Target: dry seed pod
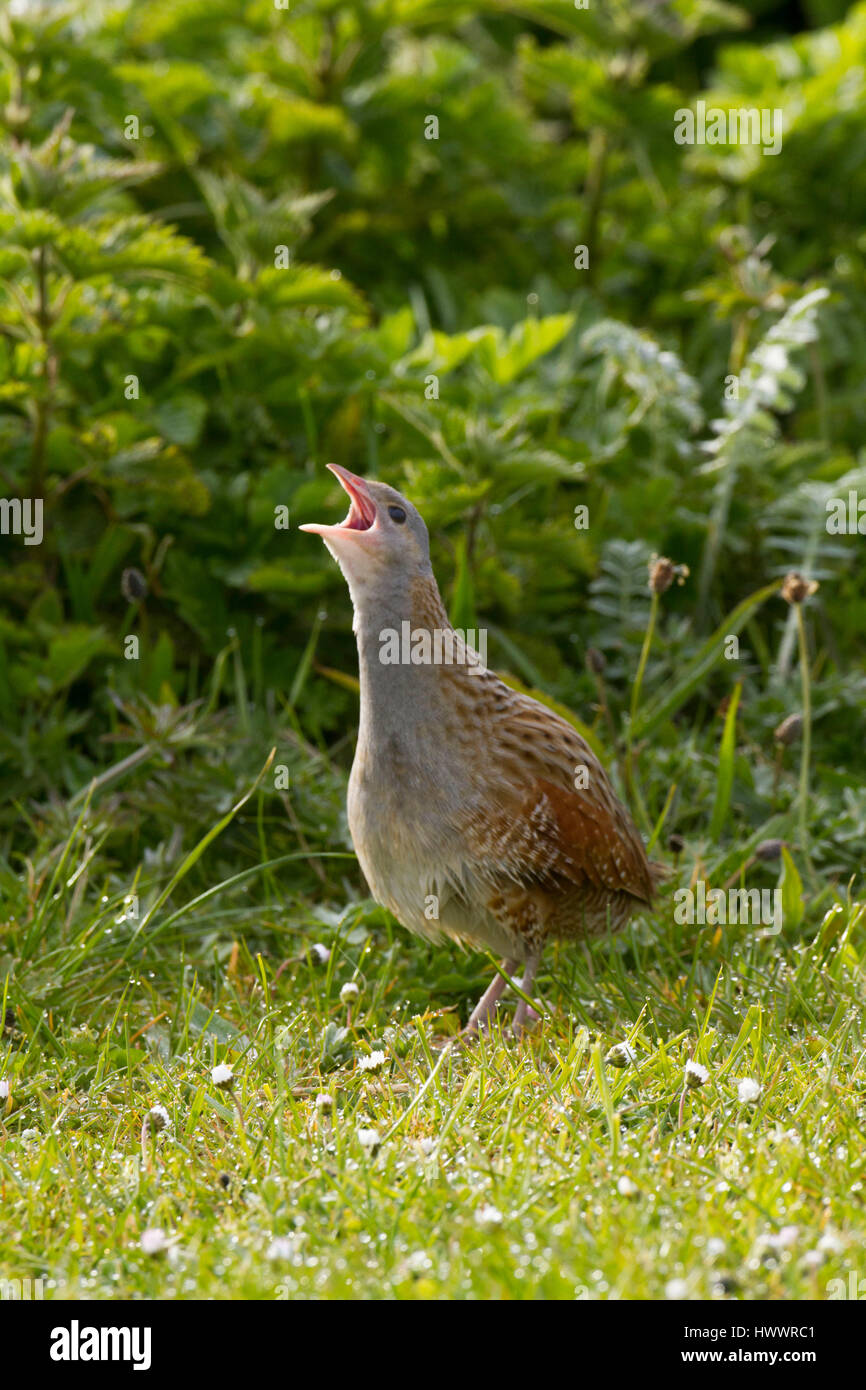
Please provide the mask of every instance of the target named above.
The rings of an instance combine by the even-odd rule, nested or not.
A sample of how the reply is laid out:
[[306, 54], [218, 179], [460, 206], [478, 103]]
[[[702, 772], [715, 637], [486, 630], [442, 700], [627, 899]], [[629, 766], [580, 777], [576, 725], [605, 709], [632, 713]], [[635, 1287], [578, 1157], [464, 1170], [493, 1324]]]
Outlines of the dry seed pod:
[[128, 602], [137, 602], [143, 600], [147, 594], [147, 583], [145, 577], [138, 569], [132, 567], [124, 569], [121, 578], [121, 592]]
[[665, 592], [675, 580], [681, 585], [689, 574], [689, 566], [682, 564], [678, 565], [666, 557], [660, 557], [653, 555], [649, 563], [649, 586], [652, 592], [659, 595]]
[[785, 841], [778, 839], [769, 839], [761, 842], [755, 849], [755, 858], [765, 862], [770, 862], [780, 858], [782, 849], [785, 847]]
[[802, 727], [802, 716], [798, 714], [791, 714], [778, 725], [774, 732], [774, 737], [777, 742], [787, 746], [792, 744], [799, 738]]
[[807, 580], [797, 572], [790, 572], [786, 576], [781, 589], [781, 597], [791, 605], [799, 605], [818, 590], [818, 582]]

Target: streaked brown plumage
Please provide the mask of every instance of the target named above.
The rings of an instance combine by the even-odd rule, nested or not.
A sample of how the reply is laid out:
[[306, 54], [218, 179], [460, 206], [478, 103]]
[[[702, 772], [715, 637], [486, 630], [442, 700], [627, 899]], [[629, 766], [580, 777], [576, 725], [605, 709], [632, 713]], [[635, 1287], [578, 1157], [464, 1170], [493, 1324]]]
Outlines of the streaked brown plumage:
[[[528, 992], [547, 939], [572, 939], [620, 928], [634, 911], [651, 902], [659, 867], [649, 864], [641, 838], [592, 750], [568, 722], [542, 704], [511, 689], [483, 667], [459, 635], [453, 634], [454, 663], [384, 663], [382, 634], [408, 622], [412, 634], [453, 633], [430, 566], [426, 527], [413, 505], [387, 485], [366, 481], [332, 464], [353, 503], [342, 526], [305, 526], [322, 535], [346, 575], [353, 599], [361, 681], [361, 718], [348, 798], [349, 825], [355, 849], [373, 895], [410, 930], [434, 938], [444, 934], [471, 945], [503, 953], [507, 975], [524, 962], [523, 991]], [[469, 1029], [487, 1024], [506, 982], [498, 975], [470, 1018]], [[520, 1000], [514, 1020], [518, 1032], [526, 1018], [526, 1005]]]

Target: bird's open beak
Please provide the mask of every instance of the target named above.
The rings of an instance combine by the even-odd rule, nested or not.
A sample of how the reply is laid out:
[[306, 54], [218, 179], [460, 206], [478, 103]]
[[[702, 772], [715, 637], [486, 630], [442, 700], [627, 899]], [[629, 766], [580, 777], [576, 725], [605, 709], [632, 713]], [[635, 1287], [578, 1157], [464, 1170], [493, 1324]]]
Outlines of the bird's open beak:
[[303, 523], [298, 529], [321, 535], [325, 539], [338, 537], [350, 533], [362, 533], [372, 529], [376, 520], [376, 506], [370, 494], [365, 480], [339, 465], [328, 463], [327, 468], [334, 473], [349, 496], [351, 505], [347, 516], [341, 523], [333, 525], [318, 523]]

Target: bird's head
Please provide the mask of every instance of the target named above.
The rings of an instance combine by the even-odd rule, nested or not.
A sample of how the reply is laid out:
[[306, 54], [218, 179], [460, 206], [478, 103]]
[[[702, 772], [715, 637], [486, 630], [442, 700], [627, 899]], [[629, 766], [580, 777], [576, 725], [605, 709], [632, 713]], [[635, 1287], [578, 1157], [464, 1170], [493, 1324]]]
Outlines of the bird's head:
[[356, 606], [362, 599], [407, 589], [415, 577], [430, 578], [429, 540], [426, 525], [416, 508], [395, 489], [386, 484], [361, 478], [338, 464], [327, 464], [350, 497], [350, 510], [340, 524], [306, 523], [299, 528], [320, 535], [346, 577]]

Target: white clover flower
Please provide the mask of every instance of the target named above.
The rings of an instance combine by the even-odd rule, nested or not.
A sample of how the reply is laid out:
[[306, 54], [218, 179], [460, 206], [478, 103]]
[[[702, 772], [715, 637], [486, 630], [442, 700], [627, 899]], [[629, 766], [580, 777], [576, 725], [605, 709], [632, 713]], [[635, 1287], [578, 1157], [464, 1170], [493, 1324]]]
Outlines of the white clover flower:
[[620, 1195], [630, 1197], [637, 1195], [639, 1190], [636, 1184], [628, 1176], [621, 1176], [617, 1183], [617, 1190]]
[[437, 1146], [437, 1140], [430, 1136], [425, 1136], [420, 1138], [417, 1142], [418, 1147], [425, 1156], [428, 1156], [434, 1152]]
[[140, 1247], [145, 1254], [152, 1256], [163, 1253], [169, 1247], [169, 1241], [164, 1229], [158, 1228], [147, 1228], [142, 1234], [140, 1240]]
[[792, 1225], [781, 1228], [778, 1232], [766, 1232], [759, 1235], [755, 1241], [756, 1252], [760, 1254], [767, 1251], [771, 1251], [777, 1254], [794, 1246], [797, 1242], [799, 1235], [799, 1227]]
[[340, 999], [342, 1003], [347, 1004], [355, 1000], [359, 997], [360, 991], [359, 986], [354, 982], [347, 982], [342, 987], [340, 991]]
[[311, 949], [318, 959], [320, 963], [324, 964], [329, 961], [331, 953], [329, 949], [321, 943], [313, 943]]
[[782, 1249], [786, 1249], [795, 1245], [799, 1237], [799, 1227], [795, 1225], [788, 1225], [783, 1227], [771, 1238], [771, 1242], [774, 1246]]
[[476, 1213], [476, 1221], [481, 1226], [490, 1229], [500, 1226], [504, 1219], [502, 1212], [496, 1207], [489, 1203], [484, 1203], [478, 1209]]
[[327, 1093], [319, 1093], [315, 1099], [315, 1107], [318, 1112], [323, 1113], [329, 1113], [333, 1108], [333, 1097]]
[[431, 1268], [433, 1263], [426, 1251], [421, 1250], [417, 1250], [410, 1253], [407, 1257], [405, 1263], [407, 1270], [412, 1273], [419, 1274]]
[[223, 1089], [229, 1089], [233, 1085], [234, 1079], [234, 1074], [232, 1068], [226, 1064], [219, 1064], [212, 1068], [211, 1075], [212, 1083], [216, 1086]]
[[155, 1132], [159, 1132], [166, 1128], [170, 1123], [170, 1116], [168, 1110], [163, 1106], [158, 1104], [151, 1107], [146, 1117], [148, 1125], [151, 1131]]
[[825, 1257], [823, 1253], [817, 1249], [813, 1249], [804, 1253], [800, 1262], [803, 1267], [809, 1269], [816, 1269], [824, 1263]]
[[844, 1244], [836, 1233], [828, 1231], [821, 1236], [817, 1243], [817, 1250], [827, 1255], [838, 1255], [843, 1253], [844, 1249]]
[[751, 1078], [741, 1078], [738, 1082], [738, 1099], [741, 1104], [755, 1104], [761, 1095], [761, 1086]]
[[273, 1262], [293, 1260], [299, 1253], [301, 1244], [305, 1238], [305, 1233], [296, 1233], [291, 1235], [274, 1237], [267, 1250], [267, 1258]]
[[358, 1059], [358, 1070], [368, 1072], [374, 1072], [379, 1070], [386, 1065], [386, 1055], [383, 1051], [377, 1050], [371, 1052], [368, 1056], [364, 1056]]
[[684, 1075], [685, 1085], [691, 1088], [697, 1088], [704, 1085], [709, 1078], [709, 1070], [703, 1065], [694, 1061], [693, 1059], [689, 1059], [685, 1064]]
[[357, 1131], [357, 1138], [362, 1148], [369, 1150], [374, 1150], [378, 1148], [381, 1142], [379, 1132], [374, 1128], [359, 1128]]

